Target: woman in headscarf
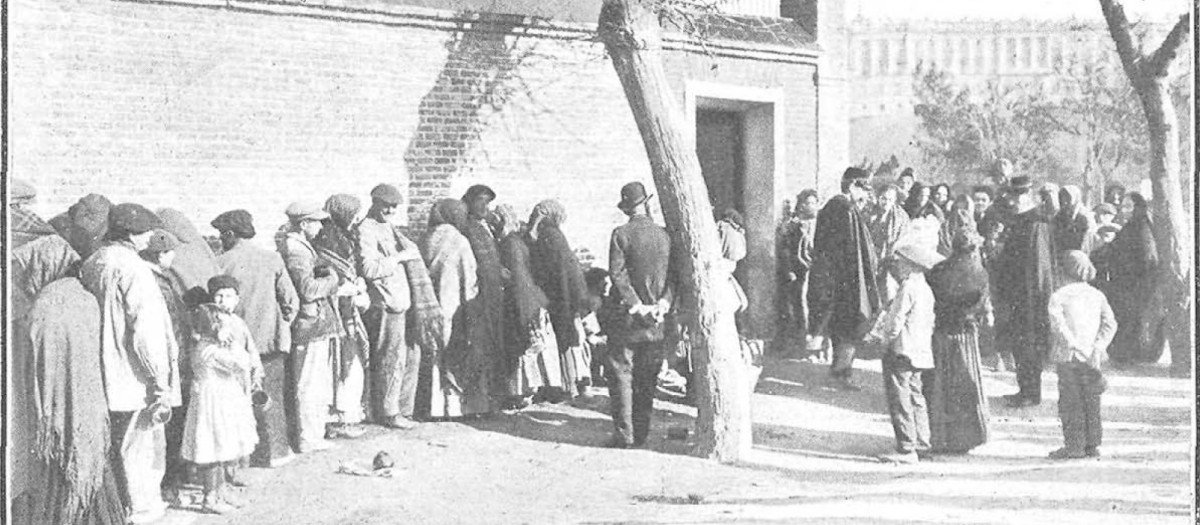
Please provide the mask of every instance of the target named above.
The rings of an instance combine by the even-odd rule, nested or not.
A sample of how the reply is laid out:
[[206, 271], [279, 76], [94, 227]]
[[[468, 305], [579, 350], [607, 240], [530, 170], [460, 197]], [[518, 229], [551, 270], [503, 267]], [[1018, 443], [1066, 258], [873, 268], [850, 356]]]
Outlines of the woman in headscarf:
[[163, 229], [174, 235], [181, 244], [176, 249], [175, 259], [169, 271], [176, 274], [186, 288], [185, 301], [192, 306], [202, 303], [208, 280], [220, 273], [215, 253], [189, 219], [180, 211], [168, 208], [163, 208], [156, 211], [163, 224]]
[[352, 195], [337, 194], [328, 198], [324, 207], [329, 217], [312, 243], [320, 262], [332, 268], [339, 278], [339, 284], [356, 283], [355, 295], [340, 295], [333, 303], [345, 329], [345, 335], [338, 349], [335, 369], [334, 409], [337, 421], [328, 432], [333, 437], [358, 438], [366, 431], [359, 425], [365, 418], [364, 401], [371, 399], [365, 395], [366, 375], [365, 365], [369, 351], [369, 341], [361, 313], [370, 304], [365, 281], [359, 276], [358, 251], [356, 228], [361, 201]]
[[[869, 227], [871, 235], [879, 260], [885, 260], [891, 256], [896, 243], [906, 231], [911, 218], [901, 205], [900, 200], [903, 191], [898, 185], [888, 185], [879, 190], [874, 210], [869, 221]], [[895, 295], [898, 285], [885, 269], [881, 267], [878, 278], [886, 294], [885, 299], [889, 300]]]
[[1136, 192], [1125, 194], [1123, 205], [1128, 214], [1128, 221], [1104, 251], [1106, 256], [1097, 258], [1096, 266], [1107, 277], [1107, 281], [1095, 283], [1105, 294], [1114, 312], [1119, 327], [1109, 350], [1109, 358], [1115, 366], [1127, 366], [1137, 362], [1156, 362], [1161, 355], [1161, 345], [1151, 344], [1144, 321], [1145, 313], [1154, 292], [1158, 266], [1158, 256], [1155, 236], [1147, 202], [1142, 195]]
[[935, 298], [935, 323], [932, 345], [935, 368], [925, 374], [924, 392], [929, 405], [932, 452], [962, 454], [986, 442], [988, 435], [988, 405], [982, 389], [978, 335], [978, 326], [985, 315], [989, 292], [988, 277], [977, 251], [981, 239], [973, 229], [961, 229], [954, 234], [951, 256], [927, 272], [926, 278]]
[[1094, 223], [1083, 204], [1082, 197], [1082, 190], [1076, 185], [1064, 185], [1059, 192], [1059, 203], [1061, 208], [1055, 219], [1055, 240], [1059, 251], [1079, 250], [1089, 254], [1092, 249], [1091, 243], [1093, 234]]
[[939, 254], [948, 257], [953, 253], [953, 241], [960, 232], [970, 232], [977, 233], [978, 227], [974, 218], [974, 202], [969, 195], [962, 194], [955, 198], [940, 229], [938, 249]]
[[560, 228], [566, 219], [566, 211], [562, 204], [555, 200], [544, 200], [534, 207], [529, 221], [528, 234], [531, 241], [532, 270], [534, 281], [543, 291], [549, 300], [548, 311], [562, 358], [562, 366], [567, 397], [573, 397], [588, 385], [590, 378], [590, 359], [579, 323], [580, 317], [587, 314], [589, 310], [586, 287], [581, 267], [565, 236]]
[[445, 324], [442, 332], [445, 344], [440, 355], [422, 355], [416, 399], [415, 415], [424, 418], [443, 418], [490, 412], [490, 399], [493, 356], [489, 353], [490, 347], [478, 344], [479, 325], [482, 321], [476, 260], [470, 243], [462, 231], [468, 220], [466, 203], [455, 199], [443, 199], [434, 203], [429, 215], [428, 229], [422, 241], [422, 250], [442, 311]]
[[511, 206], [502, 204], [493, 210], [490, 221], [499, 240], [500, 258], [509, 275], [505, 285], [505, 350], [501, 363], [506, 392], [518, 407], [527, 404], [529, 398], [535, 394], [563, 388], [562, 367], [557, 342], [547, 309], [550, 302], [539, 286], [534, 282], [528, 238]]
[[929, 217], [935, 217], [940, 222], [943, 220], [944, 214], [941, 209], [931, 200], [931, 188], [919, 182], [915, 182], [911, 188], [904, 205], [905, 210], [911, 219], [919, 219]]

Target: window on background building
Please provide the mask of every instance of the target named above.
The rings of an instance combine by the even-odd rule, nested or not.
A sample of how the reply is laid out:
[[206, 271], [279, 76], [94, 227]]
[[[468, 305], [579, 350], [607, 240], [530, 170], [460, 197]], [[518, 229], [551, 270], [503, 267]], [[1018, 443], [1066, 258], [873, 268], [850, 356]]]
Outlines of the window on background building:
[[1050, 64], [1049, 53], [1049, 39], [1046, 37], [1039, 37], [1037, 41], [1038, 49], [1037, 62], [1038, 68], [1048, 68]]
[[910, 45], [906, 39], [903, 39], [899, 42], [896, 62], [897, 74], [904, 75], [908, 75], [910, 71], [908, 56]]
[[986, 72], [985, 67], [985, 60], [984, 41], [981, 39], [976, 39], [974, 45], [974, 72], [978, 74], [982, 74]]
[[947, 39], [943, 39], [941, 42], [942, 44], [940, 66], [946, 70], [950, 70], [954, 67], [952, 42]]
[[1053, 67], [1057, 69], [1064, 67], [1064, 44], [1063, 40], [1057, 38], [1052, 40], [1052, 53]]
[[857, 44], [859, 48], [860, 58], [860, 75], [864, 77], [870, 77], [870, 70], [871, 62], [869, 41], [859, 41]]
[[998, 38], [994, 38], [991, 42], [992, 52], [992, 56], [990, 64], [992, 72], [998, 72], [1002, 68], [1004, 52], [1003, 41]]
[[1018, 54], [1017, 47], [1017, 38], [1006, 38], [1006, 48], [1005, 52], [1007, 69], [1011, 70], [1017, 68], [1017, 58]]
[[889, 44], [888, 40], [879, 40], [879, 55], [877, 59], [878, 67], [881, 76], [886, 76], [890, 73]]
[[1032, 69], [1032, 38], [1026, 37], [1021, 39], [1021, 67], [1026, 70]]
[[966, 74], [970, 71], [971, 55], [969, 48], [969, 41], [966, 39], [959, 39], [958, 44], [959, 72]]

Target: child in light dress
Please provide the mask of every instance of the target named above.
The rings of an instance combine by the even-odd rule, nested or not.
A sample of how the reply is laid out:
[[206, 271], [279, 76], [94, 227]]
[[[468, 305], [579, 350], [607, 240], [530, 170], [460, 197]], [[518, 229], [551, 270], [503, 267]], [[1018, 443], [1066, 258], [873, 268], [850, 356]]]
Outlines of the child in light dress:
[[193, 377], [182, 451], [183, 458], [197, 464], [204, 490], [203, 511], [220, 515], [233, 509], [224, 492], [226, 469], [235, 465], [254, 451], [258, 438], [250, 394], [261, 389], [263, 373], [259, 356], [245, 322], [232, 312], [238, 301], [238, 283], [233, 277], [223, 275], [212, 278], [208, 284], [213, 303], [198, 306], [193, 319], [193, 331], [196, 342], [191, 358]]

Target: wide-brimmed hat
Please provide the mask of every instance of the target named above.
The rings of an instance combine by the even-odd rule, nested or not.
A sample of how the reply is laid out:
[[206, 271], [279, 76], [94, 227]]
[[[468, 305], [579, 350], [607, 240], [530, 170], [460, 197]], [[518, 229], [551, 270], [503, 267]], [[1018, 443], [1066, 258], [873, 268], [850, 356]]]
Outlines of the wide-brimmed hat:
[[621, 190], [621, 199], [617, 206], [619, 208], [625, 210], [631, 209], [644, 203], [654, 196], [651, 194], [647, 194], [645, 187], [641, 182], [632, 182], [623, 186]]
[[913, 243], [907, 243], [894, 248], [894, 254], [907, 260], [926, 270], [930, 269], [945, 259], [939, 254], [936, 250], [921, 244]]

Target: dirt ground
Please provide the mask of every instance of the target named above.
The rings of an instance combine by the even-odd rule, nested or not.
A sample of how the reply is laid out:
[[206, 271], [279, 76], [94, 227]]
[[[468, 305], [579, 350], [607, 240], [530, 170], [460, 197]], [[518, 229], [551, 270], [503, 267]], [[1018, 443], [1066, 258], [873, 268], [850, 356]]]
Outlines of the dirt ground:
[[[1104, 398], [1104, 458], [1061, 462], [1047, 460], [1046, 454], [1061, 444], [1054, 373], [1045, 373], [1043, 405], [1019, 410], [1002, 407], [999, 397], [1015, 390], [1012, 373], [985, 372], [985, 389], [992, 401], [991, 440], [967, 456], [938, 458], [915, 466], [880, 465], [873, 456], [890, 450], [893, 442], [884, 407], [878, 361], [860, 362], [857, 378], [865, 389], [852, 394], [824, 388], [826, 365], [787, 360], [768, 362], [753, 397], [755, 450], [741, 465], [722, 465], [687, 456], [688, 443], [666, 439], [667, 428], [692, 425], [694, 408], [658, 400], [650, 450], [612, 450], [601, 448], [611, 428], [605, 395], [568, 406], [534, 406], [519, 412], [474, 421], [424, 424], [414, 431], [388, 431], [374, 426], [362, 439], [341, 442], [338, 449], [307, 455], [278, 470], [249, 469], [243, 477], [252, 485], [237, 492], [245, 507], [233, 514], [219, 517], [172, 511], [167, 524], [609, 524], [978, 523], [1192, 524], [1193, 382], [1169, 377], [1162, 365], [1108, 374], [1110, 387]], [[359, 477], [337, 473], [340, 464], [367, 467], [377, 451], [388, 451], [396, 460], [393, 478]]]

